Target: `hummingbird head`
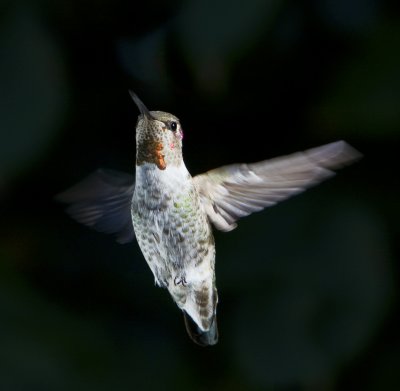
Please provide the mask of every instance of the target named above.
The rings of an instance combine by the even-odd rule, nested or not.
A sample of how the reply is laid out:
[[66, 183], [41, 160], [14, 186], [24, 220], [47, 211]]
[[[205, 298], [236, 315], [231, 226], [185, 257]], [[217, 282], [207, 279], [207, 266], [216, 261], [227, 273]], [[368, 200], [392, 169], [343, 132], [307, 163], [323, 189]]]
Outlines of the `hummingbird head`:
[[178, 118], [172, 114], [160, 111], [149, 111], [136, 94], [130, 91], [130, 95], [138, 107], [141, 113], [138, 118], [136, 129], [136, 144], [137, 148], [136, 161], [136, 165], [141, 165], [145, 163], [154, 163], [160, 170], [164, 170], [169, 165], [179, 165], [182, 161], [182, 146], [183, 132]]

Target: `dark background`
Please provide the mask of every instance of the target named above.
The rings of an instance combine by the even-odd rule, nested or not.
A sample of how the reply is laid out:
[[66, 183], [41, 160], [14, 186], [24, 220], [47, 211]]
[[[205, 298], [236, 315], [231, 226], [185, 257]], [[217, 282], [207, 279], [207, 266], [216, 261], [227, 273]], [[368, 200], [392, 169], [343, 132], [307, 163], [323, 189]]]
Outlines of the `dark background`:
[[[322, 390], [400, 390], [400, 352], [398, 295], [399, 211], [398, 145], [400, 125], [400, 30], [398, 1], [364, 0], [313, 1], [237, 0], [142, 1], [110, 0], [2, 1], [0, 11], [0, 390], [8, 390]], [[236, 230], [227, 234], [216, 232], [220, 343], [206, 350], [194, 345], [186, 335], [181, 314], [165, 290], [155, 288], [153, 278], [136, 244], [118, 245], [112, 238], [92, 231], [71, 221], [52, 197], [101, 166], [133, 172], [135, 157], [134, 127], [138, 112], [128, 94], [128, 87], [134, 90], [151, 110], [166, 110], [179, 116], [185, 132], [184, 153], [186, 164], [193, 175], [227, 163], [256, 161], [345, 138], [365, 155], [362, 161], [341, 171], [335, 178], [287, 202], [244, 219]]]

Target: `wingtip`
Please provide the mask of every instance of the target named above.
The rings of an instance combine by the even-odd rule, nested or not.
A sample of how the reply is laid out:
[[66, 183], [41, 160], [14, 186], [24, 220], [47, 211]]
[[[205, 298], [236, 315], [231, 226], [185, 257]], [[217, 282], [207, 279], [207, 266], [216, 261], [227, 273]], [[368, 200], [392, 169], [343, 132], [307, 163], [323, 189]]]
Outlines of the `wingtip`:
[[362, 153], [360, 152], [344, 140], [340, 140], [332, 143], [332, 146], [336, 144], [337, 150], [341, 152], [343, 154], [345, 154], [352, 157], [353, 159], [357, 160], [363, 157]]
[[363, 156], [361, 153], [345, 141], [344, 140], [340, 140], [322, 146], [311, 149], [305, 152], [312, 160], [317, 161], [320, 165], [329, 169], [335, 169], [347, 166], [354, 163], [362, 158]]
[[134, 101], [137, 99], [139, 99], [135, 92], [132, 91], [134, 90], [128, 89], [128, 92], [131, 97]]

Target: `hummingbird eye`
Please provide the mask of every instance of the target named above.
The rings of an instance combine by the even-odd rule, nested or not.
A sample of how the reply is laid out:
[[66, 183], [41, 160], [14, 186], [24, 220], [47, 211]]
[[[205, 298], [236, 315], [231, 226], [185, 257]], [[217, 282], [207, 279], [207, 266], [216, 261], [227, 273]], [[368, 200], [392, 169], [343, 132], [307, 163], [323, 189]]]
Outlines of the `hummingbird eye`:
[[170, 125], [171, 130], [175, 132], [177, 129], [177, 123], [175, 122], [171, 122]]

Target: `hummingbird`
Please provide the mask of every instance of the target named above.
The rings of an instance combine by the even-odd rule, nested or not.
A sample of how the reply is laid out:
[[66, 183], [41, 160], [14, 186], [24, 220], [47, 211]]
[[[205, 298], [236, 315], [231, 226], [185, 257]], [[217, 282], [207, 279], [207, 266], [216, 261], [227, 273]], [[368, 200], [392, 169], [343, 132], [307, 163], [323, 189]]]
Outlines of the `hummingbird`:
[[343, 141], [334, 142], [304, 151], [255, 163], [226, 165], [192, 177], [185, 166], [182, 154], [183, 131], [180, 120], [172, 114], [161, 111], [149, 111], [136, 94], [130, 91], [130, 95], [140, 111], [136, 125], [136, 159], [135, 176], [112, 170], [99, 169], [71, 188], [58, 195], [58, 200], [68, 204], [67, 212], [75, 220], [101, 232], [113, 234], [118, 242], [126, 243], [136, 239], [147, 263], [153, 273], [156, 285], [167, 289], [178, 307], [183, 312], [186, 329], [191, 339], [200, 346], [216, 345], [218, 338], [216, 314], [218, 299], [215, 271], [215, 248], [212, 226], [221, 231], [230, 231], [236, 228], [238, 219], [271, 206], [312, 186], [334, 175], [334, 170], [354, 162], [361, 157], [360, 153]]

